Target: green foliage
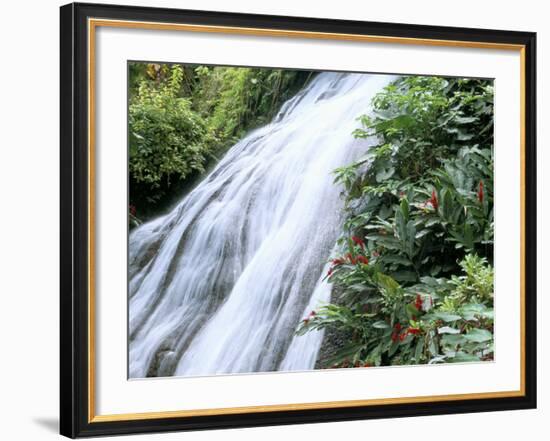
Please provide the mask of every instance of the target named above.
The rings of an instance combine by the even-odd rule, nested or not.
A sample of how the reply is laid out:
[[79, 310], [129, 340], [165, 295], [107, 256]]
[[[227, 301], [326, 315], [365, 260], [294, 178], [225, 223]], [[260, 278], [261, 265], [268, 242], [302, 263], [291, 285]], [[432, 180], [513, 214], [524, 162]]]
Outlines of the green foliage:
[[354, 366], [450, 362], [492, 359], [492, 340], [493, 270], [491, 266], [493, 247], [493, 172], [492, 87], [488, 81], [406, 76], [392, 83], [373, 100], [373, 115], [360, 117], [362, 127], [353, 133], [358, 138], [373, 137], [379, 141], [357, 162], [335, 170], [335, 183], [343, 185], [347, 216], [344, 236], [339, 242], [344, 257], [335, 258], [328, 276], [339, 299], [337, 304], [323, 306], [300, 327], [299, 334], [311, 329], [330, 328], [352, 336], [351, 341], [330, 361], [339, 367]]
[[[176, 65], [171, 68], [169, 75], [160, 87], [154, 87], [148, 82], [141, 83], [137, 95], [129, 107], [130, 141], [129, 169], [132, 180], [139, 184], [145, 184], [152, 189], [160, 189], [163, 183], [169, 184], [172, 179], [183, 179], [195, 171], [203, 171], [206, 156], [208, 152], [208, 139], [204, 122], [191, 108], [191, 100], [178, 96], [183, 77], [183, 71], [181, 66]], [[148, 196], [152, 202], [164, 195], [161, 190]]]
[[441, 308], [448, 311], [455, 311], [461, 305], [467, 301], [473, 301], [477, 303], [485, 303], [490, 304], [493, 300], [493, 286], [494, 272], [491, 266], [487, 265], [487, 259], [473, 255], [466, 255], [465, 259], [459, 263], [465, 275], [458, 276], [452, 275], [449, 285], [452, 291], [444, 300]]
[[194, 100], [199, 111], [208, 118], [208, 129], [223, 144], [233, 143], [244, 135], [250, 128], [259, 126], [268, 122], [275, 114], [281, 104], [288, 99], [313, 75], [309, 71], [288, 71], [276, 69], [232, 68], [199, 66], [195, 70], [201, 86], [196, 89]]
[[464, 146], [483, 145], [492, 144], [493, 112], [493, 88], [488, 82], [483, 80], [449, 79], [434, 77], [410, 76], [394, 82], [374, 98], [373, 106], [376, 110], [374, 117], [365, 115], [361, 119], [363, 126], [355, 131], [354, 135], [359, 138], [364, 138], [374, 135], [380, 137], [381, 143], [374, 150], [377, 160], [377, 167], [368, 174], [378, 175], [378, 182], [385, 180], [396, 174], [399, 179], [416, 179], [422, 176], [425, 171], [432, 169], [439, 165], [441, 159], [457, 151]]
[[129, 77], [130, 199], [140, 217], [147, 217], [163, 209], [177, 196], [190, 187], [195, 179], [216, 161], [219, 156], [249, 130], [270, 120], [283, 102], [294, 94], [309, 80], [313, 73], [306, 71], [290, 71], [278, 69], [263, 69], [144, 63], [129, 63]]
[[340, 305], [330, 304], [321, 306], [314, 314], [302, 322], [297, 334], [303, 334], [312, 330], [331, 328], [352, 335], [351, 340], [335, 354], [326, 367], [372, 366], [451, 362], [477, 361], [493, 359], [493, 311], [492, 307], [493, 287], [493, 270], [484, 258], [471, 254], [459, 263], [466, 272], [451, 279], [425, 277], [418, 283], [411, 285], [401, 284], [382, 271], [383, 267], [378, 259], [374, 258], [367, 264], [347, 262], [341, 264], [337, 261], [329, 277], [334, 284], [344, 290], [344, 300]]
[[[456, 158], [445, 160], [444, 166], [429, 173], [419, 183], [399, 182], [389, 191], [380, 192], [380, 188], [366, 190], [377, 204], [373, 211], [354, 213], [347, 224], [365, 233], [369, 249], [381, 254], [381, 261], [398, 281], [416, 282], [423, 273], [435, 276], [449, 274], [457, 269], [456, 261], [467, 252], [476, 252], [491, 255], [493, 239], [492, 174], [484, 175], [477, 167], [478, 162], [485, 166], [493, 161], [490, 152], [485, 157], [479, 150], [463, 147]], [[484, 194], [480, 198], [480, 184]], [[462, 180], [463, 172], [467, 178]]]

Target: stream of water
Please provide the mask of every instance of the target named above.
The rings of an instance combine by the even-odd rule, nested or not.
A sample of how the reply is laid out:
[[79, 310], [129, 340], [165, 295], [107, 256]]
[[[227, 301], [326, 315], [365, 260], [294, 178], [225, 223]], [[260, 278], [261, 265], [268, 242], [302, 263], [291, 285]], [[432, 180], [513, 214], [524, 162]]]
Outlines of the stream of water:
[[343, 202], [340, 196], [341, 188], [333, 183], [335, 168], [348, 164], [367, 152], [369, 141], [355, 139], [351, 134], [359, 125], [357, 117], [369, 111], [371, 98], [393, 79], [388, 75], [322, 73], [293, 98], [286, 102], [271, 123], [251, 133], [232, 147], [211, 173], [166, 215], [147, 223], [132, 231], [129, 241], [129, 375], [133, 379], [149, 376], [180, 376], [286, 370], [308, 370], [314, 367], [324, 334], [317, 331], [298, 337], [294, 334], [301, 320], [320, 304], [330, 300], [331, 286], [324, 281], [329, 257], [341, 232]]

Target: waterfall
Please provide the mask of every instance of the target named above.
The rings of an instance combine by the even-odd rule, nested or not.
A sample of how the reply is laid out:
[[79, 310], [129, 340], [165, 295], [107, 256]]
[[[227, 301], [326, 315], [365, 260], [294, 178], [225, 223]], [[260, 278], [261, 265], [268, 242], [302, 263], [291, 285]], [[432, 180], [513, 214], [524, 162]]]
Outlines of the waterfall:
[[382, 75], [322, 73], [293, 98], [286, 102], [271, 123], [254, 131], [232, 147], [212, 172], [169, 213], [132, 231], [129, 240], [129, 376], [134, 379], [149, 376], [179, 376], [285, 370], [313, 369], [324, 335], [318, 330], [298, 337], [295, 332], [301, 320], [321, 303], [330, 301], [330, 285], [324, 280], [330, 255], [341, 232], [343, 203], [340, 197], [341, 188], [334, 184], [333, 169], [351, 162], [366, 152], [368, 141], [354, 139], [352, 132], [359, 124], [356, 117], [368, 112], [372, 97], [394, 78]]

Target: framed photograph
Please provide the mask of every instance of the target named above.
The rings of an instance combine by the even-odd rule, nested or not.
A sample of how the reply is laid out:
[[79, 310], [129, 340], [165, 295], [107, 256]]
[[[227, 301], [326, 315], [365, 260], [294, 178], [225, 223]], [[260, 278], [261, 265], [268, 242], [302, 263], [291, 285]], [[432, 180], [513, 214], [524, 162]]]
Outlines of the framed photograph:
[[87, 4], [71, 4], [61, 7], [61, 434], [70, 437], [253, 426], [534, 408], [536, 404], [536, 284], [535, 33]]

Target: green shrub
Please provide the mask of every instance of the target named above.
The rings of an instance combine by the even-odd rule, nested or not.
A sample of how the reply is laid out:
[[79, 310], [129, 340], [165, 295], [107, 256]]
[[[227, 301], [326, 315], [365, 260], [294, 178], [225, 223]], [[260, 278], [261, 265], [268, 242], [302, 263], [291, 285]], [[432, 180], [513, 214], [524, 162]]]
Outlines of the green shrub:
[[159, 87], [153, 87], [147, 82], [141, 83], [137, 95], [129, 107], [130, 141], [129, 169], [132, 180], [137, 184], [146, 184], [148, 188], [154, 190], [147, 197], [152, 203], [161, 198], [172, 180], [183, 179], [196, 171], [202, 172], [209, 150], [205, 123], [191, 108], [191, 100], [177, 96], [182, 85], [183, 71], [180, 65], [173, 65], [166, 81]]
[[201, 86], [196, 88], [193, 100], [199, 112], [207, 119], [208, 129], [224, 146], [234, 143], [245, 135], [247, 130], [268, 123], [278, 110], [281, 104], [292, 96], [312, 77], [313, 73], [308, 71], [297, 71], [277, 69], [271, 69], [200, 66], [194, 69]]
[[335, 170], [335, 183], [343, 185], [346, 211], [345, 233], [339, 241], [342, 256], [334, 257], [328, 276], [338, 296], [338, 303], [325, 305], [304, 321], [297, 333], [305, 333], [312, 329], [330, 328], [352, 336], [352, 340], [336, 354], [326, 367], [429, 363], [483, 360], [492, 358], [493, 252], [493, 174], [492, 87], [488, 81], [418, 77], [405, 77], [392, 83], [373, 99], [374, 115], [360, 117], [362, 127], [353, 133], [358, 138], [375, 137], [378, 141], [360, 161]]
[[211, 167], [225, 151], [249, 130], [269, 121], [279, 109], [282, 103], [296, 93], [314, 74], [308, 71], [296, 71], [277, 69], [266, 69], [144, 63], [129, 63], [129, 77], [130, 201], [139, 217], [144, 218], [157, 214], [171, 204], [193, 185], [207, 168]]
[[424, 276], [418, 283], [410, 285], [401, 284], [382, 270], [382, 266], [376, 257], [369, 260], [365, 252], [354, 245], [347, 257], [334, 259], [329, 277], [333, 283], [345, 292], [344, 301], [338, 305], [332, 304], [324, 305], [303, 321], [298, 331], [300, 335], [313, 330], [332, 328], [353, 336], [352, 340], [337, 352], [326, 367], [378, 366], [386, 365], [473, 361], [493, 359], [493, 271], [484, 258], [471, 254], [459, 263], [465, 270], [464, 274], [447, 279]]

